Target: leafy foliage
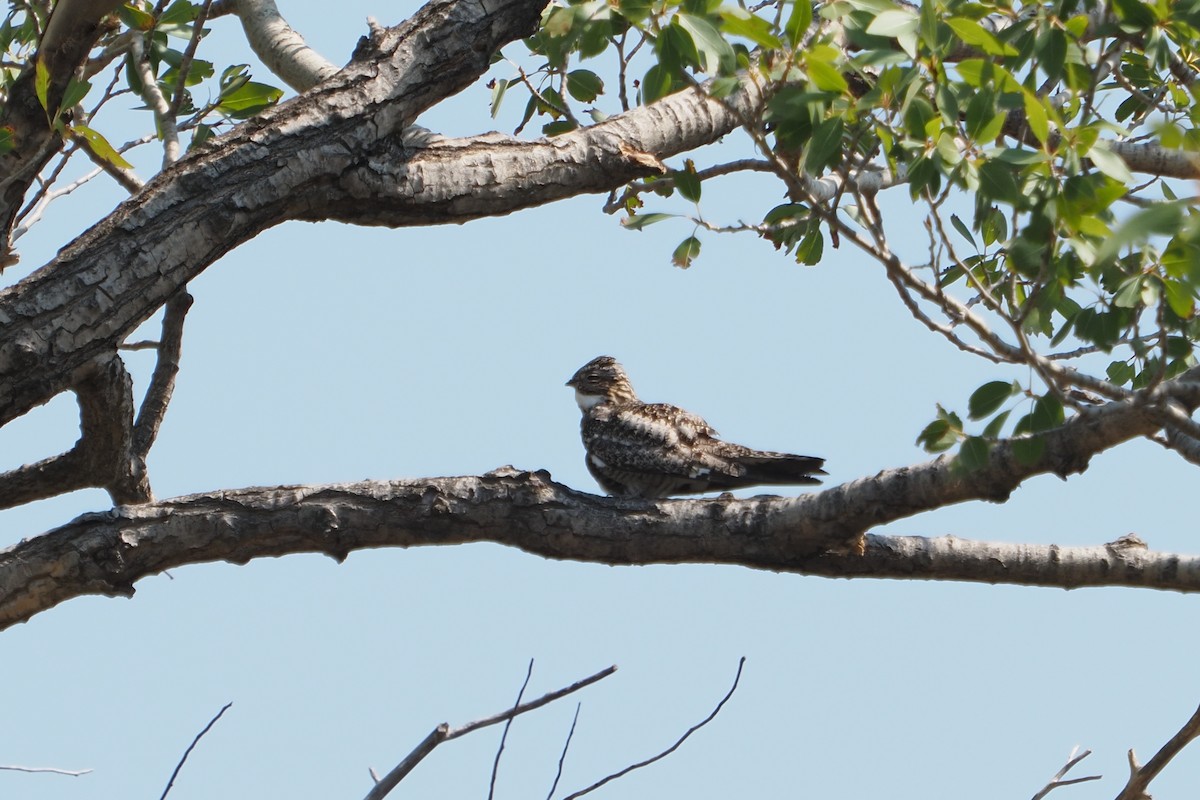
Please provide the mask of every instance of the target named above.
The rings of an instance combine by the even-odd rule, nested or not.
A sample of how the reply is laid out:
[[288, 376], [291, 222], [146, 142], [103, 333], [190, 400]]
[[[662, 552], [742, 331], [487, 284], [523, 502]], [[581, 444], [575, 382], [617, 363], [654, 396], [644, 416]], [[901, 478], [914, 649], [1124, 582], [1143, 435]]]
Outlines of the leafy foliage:
[[[747, 81], [765, 89], [769, 101], [742, 125], [759, 158], [754, 169], [775, 173], [790, 201], [764, 210], [760, 222], [719, 225], [685, 212], [700, 229], [753, 231], [802, 264], [819, 264], [826, 248], [850, 237], [878, 260], [918, 318], [944, 317], [939, 331], [957, 346], [1033, 372], [1031, 386], [998, 375], [970, 396], [968, 417], [985, 427], [972, 433], [955, 414], [942, 409], [917, 440], [934, 453], [964, 444], [963, 463], [977, 463], [1002, 435], [1022, 437], [1025, 456], [1036, 452], [1036, 434], [1063, 421], [1065, 411], [1151, 389], [1193, 365], [1200, 266], [1200, 223], [1189, 185], [1172, 179], [1200, 177], [1200, 106], [1194, 96], [1200, 27], [1200, 0], [1119, 0], [1109, 8], [1086, 3], [1013, 4], [1007, 0], [833, 0], [819, 4], [781, 0], [748, 7], [715, 0], [560, 0], [547, 9], [540, 31], [525, 43], [540, 65], [526, 120], [536, 113], [553, 117], [545, 132], [565, 130], [570, 101], [603, 102], [615, 81], [588, 80], [595, 93], [572, 91], [577, 60], [616, 59], [617, 112], [693, 86], [725, 99]], [[926, 209], [927, 250], [916, 264], [904, 261], [889, 245], [888, 220], [875, 201], [876, 192], [894, 185]], [[700, 202], [702, 184], [734, 169], [699, 169], [690, 161], [668, 177], [683, 200]], [[631, 213], [624, 226], [637, 229], [669, 217], [640, 211], [645, 192], [664, 194], [656, 181], [643, 181], [612, 205]], [[1132, 144], [1184, 165], [1155, 171], [1132, 159]], [[691, 265], [699, 252], [695, 232], [672, 253], [673, 264]]]

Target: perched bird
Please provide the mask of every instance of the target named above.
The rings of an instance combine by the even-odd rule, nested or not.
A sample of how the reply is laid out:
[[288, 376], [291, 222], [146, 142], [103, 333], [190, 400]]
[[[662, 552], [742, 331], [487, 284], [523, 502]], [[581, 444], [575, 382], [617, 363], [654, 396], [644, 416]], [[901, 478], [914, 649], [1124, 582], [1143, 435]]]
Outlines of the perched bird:
[[650, 499], [767, 484], [782, 485], [819, 484], [816, 475], [824, 475], [822, 458], [754, 450], [717, 439], [715, 430], [700, 417], [670, 404], [650, 404], [639, 401], [622, 366], [610, 356], [599, 356], [580, 368], [565, 385], [574, 388], [577, 402], [582, 412], [581, 433], [586, 451], [586, 466], [598, 483], [609, 495]]

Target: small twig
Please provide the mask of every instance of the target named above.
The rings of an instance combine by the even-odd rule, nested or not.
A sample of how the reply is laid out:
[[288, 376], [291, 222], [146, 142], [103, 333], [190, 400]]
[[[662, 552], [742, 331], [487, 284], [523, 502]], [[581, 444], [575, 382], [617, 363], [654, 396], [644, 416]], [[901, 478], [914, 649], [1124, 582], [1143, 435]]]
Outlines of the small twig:
[[195, 737], [192, 742], [185, 751], [182, 757], [176, 766], [159, 800], [164, 800], [171, 789], [175, 780], [192, 751], [203, 736], [210, 730], [226, 711], [232, 706], [232, 702], [228, 702], [220, 710], [209, 722]]
[[[493, 800], [495, 784], [500, 761], [504, 748], [508, 732], [511, 726], [513, 718], [511, 716], [505, 723], [501, 738], [494, 760], [489, 785], [488, 800]], [[518, 693], [514, 707], [519, 707], [525, 691], [531, 678], [534, 661], [531, 657], [524, 681]]]
[[[133, 433], [133, 449], [135, 454], [144, 459], [156, 439], [172, 395], [177, 374], [182, 345], [183, 327], [186, 315], [193, 302], [192, 296], [184, 289], [172, 296], [165, 306], [156, 365], [148, 388], [139, 410]], [[141, 349], [141, 343], [136, 343], [127, 349]]]
[[212, 2], [212, 0], [204, 0], [199, 9], [193, 25], [193, 33], [185, 49], [178, 68], [179, 75], [174, 94], [171, 100], [169, 111], [172, 120], [177, 116], [186, 92], [187, 79], [203, 30], [203, 26], [208, 16]]
[[599, 788], [606, 784], [623, 776], [635, 770], [649, 765], [669, 755], [679, 748], [691, 735], [714, 719], [736, 690], [740, 679], [746, 658], [743, 656], [740, 660], [732, 686], [727, 693], [706, 718], [690, 728], [672, 745], [658, 754], [641, 762], [630, 765], [619, 771], [610, 775], [583, 789], [567, 796], [564, 800], [574, 800]]
[[13, 765], [0, 765], [0, 770], [24, 772], [27, 773], [48, 773], [75, 777], [92, 773], [93, 769], [75, 770], [69, 770], [53, 768], [28, 767]]
[[556, 774], [546, 800], [552, 800], [552, 798], [562, 775], [565, 760], [577, 723], [581, 707], [581, 703], [577, 703], [575, 713], [559, 759]]
[[364, 800], [382, 800], [412, 769], [441, 743], [463, 736], [485, 727], [491, 726], [536, 709], [597, 682], [614, 673], [618, 668], [613, 665], [567, 687], [547, 694], [533, 701], [511, 708], [506, 711], [451, 729], [447, 722], [438, 725], [418, 746], [384, 777], [378, 780]]
[[1033, 796], [1032, 800], [1041, 800], [1051, 791], [1060, 787], [1099, 779], [1103, 776], [1096, 775], [1066, 780], [1062, 780], [1063, 776], [1090, 754], [1093, 751], [1087, 750], [1077, 755], [1079, 747], [1075, 747], [1072, 751], [1065, 765], [1061, 768], [1057, 772], [1043, 788]]
[[1200, 706], [1191, 717], [1163, 747], [1143, 766], [1138, 766], [1132, 748], [1128, 754], [1131, 772], [1130, 779], [1115, 800], [1142, 800], [1147, 796], [1145, 790], [1151, 782], [1173, 758], [1177, 755], [1192, 741], [1200, 735]]

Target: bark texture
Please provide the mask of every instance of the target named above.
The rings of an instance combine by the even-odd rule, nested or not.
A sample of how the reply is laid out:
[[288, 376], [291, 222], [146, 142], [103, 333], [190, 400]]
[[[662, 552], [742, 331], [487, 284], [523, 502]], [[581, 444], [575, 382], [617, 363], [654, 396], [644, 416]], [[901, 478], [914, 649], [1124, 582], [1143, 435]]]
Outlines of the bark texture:
[[[620, 500], [579, 493], [552, 481], [547, 473], [502, 469], [482, 476], [316, 486], [257, 488], [193, 496], [85, 515], [65, 526], [0, 552], [0, 629], [25, 620], [65, 600], [87, 594], [131, 596], [137, 579], [188, 564], [217, 561], [241, 564], [255, 558], [305, 552], [325, 553], [340, 561], [355, 549], [496, 542], [546, 557], [609, 564], [718, 563], [833, 577], [924, 578], [1061, 587], [1124, 586], [1200, 592], [1200, 558], [1152, 552], [1133, 537], [1097, 547], [1066, 548], [1053, 545], [1014, 545], [945, 538], [860, 536], [827, 518], [829, 492], [790, 498], [772, 496], [653, 502]], [[903, 491], [903, 477], [884, 472], [874, 480], [881, 490]]]

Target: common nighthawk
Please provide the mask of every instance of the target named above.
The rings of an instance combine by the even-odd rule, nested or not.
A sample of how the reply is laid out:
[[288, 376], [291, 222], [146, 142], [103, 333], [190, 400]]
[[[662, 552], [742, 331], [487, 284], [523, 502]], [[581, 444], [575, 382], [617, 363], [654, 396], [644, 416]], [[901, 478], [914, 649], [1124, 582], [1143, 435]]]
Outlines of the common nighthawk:
[[610, 356], [599, 356], [582, 367], [566, 384], [573, 388], [582, 414], [581, 433], [587, 454], [585, 464], [598, 483], [609, 495], [650, 499], [767, 484], [782, 485], [819, 484], [816, 475], [824, 475], [822, 458], [754, 450], [716, 439], [716, 431], [698, 416], [670, 404], [650, 404], [639, 401], [622, 366]]

